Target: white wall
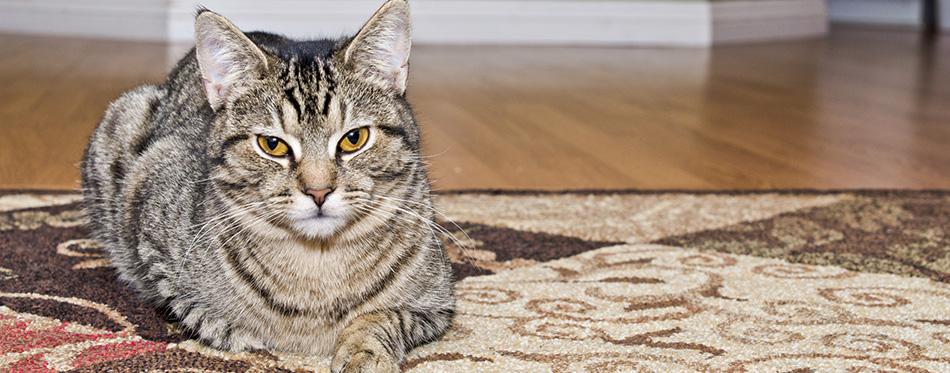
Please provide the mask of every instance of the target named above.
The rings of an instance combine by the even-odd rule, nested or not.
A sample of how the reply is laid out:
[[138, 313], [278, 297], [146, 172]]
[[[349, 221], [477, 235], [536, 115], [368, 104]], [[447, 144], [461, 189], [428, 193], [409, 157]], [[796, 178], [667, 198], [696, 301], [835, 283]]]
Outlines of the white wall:
[[[684, 45], [697, 45], [710, 38], [708, 4], [701, 1], [543, 1], [521, 0], [412, 0], [413, 40], [420, 43], [474, 43], [593, 44]], [[201, 4], [225, 16], [244, 30], [264, 29], [294, 37], [308, 37], [317, 35], [336, 36], [354, 33], [382, 3], [378, 0], [312, 1], [304, 0], [273, 0], [266, 2], [244, 2], [224, 0], [209, 0]], [[174, 0], [168, 34], [173, 41], [191, 40], [194, 8], [188, 0]]]
[[0, 32], [5, 32], [50, 35], [70, 35], [101, 38], [147, 40], [165, 40], [167, 24], [166, 18], [167, 10], [167, 0], [0, 0]]
[[[773, 40], [824, 35], [827, 31], [827, 12], [823, 0], [738, 0], [732, 1], [668, 0], [411, 0], [414, 22], [414, 41], [418, 43], [543, 44], [703, 46], [716, 43]], [[12, 32], [146, 40], [191, 41], [196, 3], [223, 14], [244, 30], [267, 30], [295, 37], [336, 36], [351, 34], [382, 4], [382, 0], [84, 0], [0, 0], [0, 31]]]
[[[166, 37], [173, 41], [189, 41], [193, 39], [194, 19], [197, 4], [223, 15], [244, 31], [265, 30], [299, 38], [319, 36], [336, 36], [355, 33], [362, 24], [380, 7], [384, 0], [280, 0], [257, 1], [236, 0], [169, 0], [168, 19]], [[418, 1], [410, 1], [413, 13], [417, 13]], [[412, 15], [417, 18], [417, 14]]]

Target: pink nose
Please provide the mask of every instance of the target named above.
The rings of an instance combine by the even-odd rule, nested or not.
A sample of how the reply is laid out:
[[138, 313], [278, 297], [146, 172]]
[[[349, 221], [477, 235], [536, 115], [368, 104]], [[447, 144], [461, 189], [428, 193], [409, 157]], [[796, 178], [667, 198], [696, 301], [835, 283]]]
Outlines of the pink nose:
[[307, 188], [305, 193], [311, 196], [318, 207], [322, 207], [322, 206], [326, 200], [326, 196], [334, 190], [330, 188], [316, 190]]

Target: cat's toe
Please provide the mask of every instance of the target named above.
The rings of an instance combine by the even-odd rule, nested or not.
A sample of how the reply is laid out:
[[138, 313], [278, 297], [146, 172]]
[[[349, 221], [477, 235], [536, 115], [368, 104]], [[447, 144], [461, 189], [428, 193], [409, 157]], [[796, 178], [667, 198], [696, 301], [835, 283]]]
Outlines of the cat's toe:
[[239, 333], [235, 333], [231, 338], [229, 342], [229, 350], [233, 352], [251, 351], [262, 350], [266, 348], [265, 343], [259, 338], [249, 333], [243, 332]]
[[387, 373], [399, 371], [399, 365], [389, 354], [363, 349], [357, 350], [353, 349], [351, 353], [342, 353], [338, 352], [334, 357], [331, 364], [331, 372], [336, 373]]

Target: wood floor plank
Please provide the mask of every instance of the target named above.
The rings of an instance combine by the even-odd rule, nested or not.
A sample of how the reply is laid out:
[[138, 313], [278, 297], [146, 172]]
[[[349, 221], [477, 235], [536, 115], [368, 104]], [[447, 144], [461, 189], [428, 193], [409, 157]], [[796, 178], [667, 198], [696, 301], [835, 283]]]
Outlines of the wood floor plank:
[[[473, 189], [570, 189], [595, 188], [680, 189], [701, 190], [799, 188], [950, 188], [950, 34], [929, 40], [912, 31], [835, 25], [827, 39], [710, 48], [637, 48], [414, 45], [408, 94], [424, 134], [423, 149], [436, 190]], [[161, 82], [173, 63], [189, 46], [119, 41], [0, 35], [0, 172], [0, 188], [41, 188], [72, 189], [78, 187], [78, 165], [86, 140], [110, 101], [137, 84]]]

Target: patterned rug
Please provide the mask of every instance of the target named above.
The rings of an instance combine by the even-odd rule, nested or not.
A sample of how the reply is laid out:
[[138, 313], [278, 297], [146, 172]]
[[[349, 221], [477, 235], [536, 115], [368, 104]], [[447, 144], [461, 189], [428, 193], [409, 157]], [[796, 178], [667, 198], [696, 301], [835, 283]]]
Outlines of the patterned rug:
[[[609, 372], [622, 371], [665, 372], [948, 372], [950, 363], [950, 192], [874, 192], [662, 193], [616, 192], [531, 193], [443, 193], [436, 200], [449, 221], [444, 224], [467, 248], [463, 250], [445, 237], [456, 271], [459, 308], [454, 327], [443, 339], [412, 351], [402, 368], [410, 372]], [[89, 371], [232, 372], [328, 370], [328, 358], [297, 356], [279, 352], [225, 353], [199, 345], [119, 283], [96, 241], [89, 240], [78, 208], [79, 196], [71, 193], [0, 192], [0, 372]]]

